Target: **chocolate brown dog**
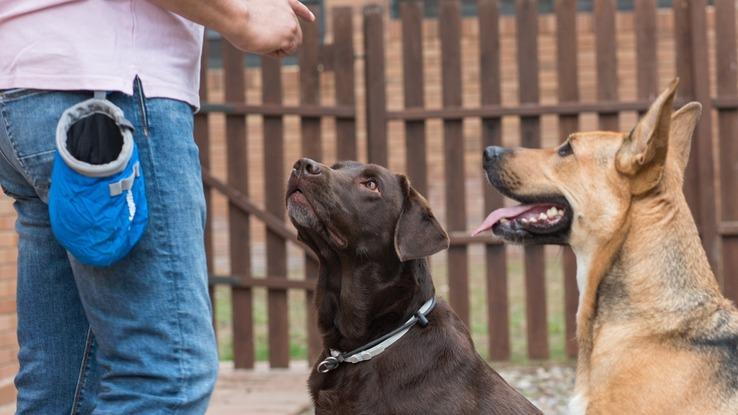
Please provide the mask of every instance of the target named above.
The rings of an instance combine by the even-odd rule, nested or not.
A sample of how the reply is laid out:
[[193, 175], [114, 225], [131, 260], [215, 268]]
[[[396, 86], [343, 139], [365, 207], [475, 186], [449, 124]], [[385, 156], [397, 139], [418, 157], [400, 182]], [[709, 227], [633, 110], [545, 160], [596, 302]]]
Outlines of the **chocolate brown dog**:
[[295, 164], [289, 181], [286, 199], [289, 217], [298, 230], [299, 236], [318, 256], [320, 264], [316, 295], [319, 325], [325, 349], [312, 370], [309, 383], [317, 414], [444, 414], [538, 414], [542, 413], [505, 382], [476, 352], [467, 329], [446, 303], [441, 300], [434, 304], [435, 291], [426, 257], [448, 247], [448, 236], [435, 218], [424, 198], [413, 189], [405, 176], [394, 174], [382, 167], [351, 162], [338, 163], [331, 168], [308, 159], [301, 159]]

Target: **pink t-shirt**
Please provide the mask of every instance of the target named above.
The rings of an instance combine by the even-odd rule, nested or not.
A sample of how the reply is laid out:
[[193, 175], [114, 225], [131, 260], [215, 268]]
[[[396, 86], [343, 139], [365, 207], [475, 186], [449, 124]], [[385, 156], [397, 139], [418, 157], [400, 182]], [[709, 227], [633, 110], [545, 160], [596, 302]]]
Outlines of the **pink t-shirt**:
[[110, 90], [132, 94], [134, 77], [140, 76], [146, 97], [163, 97], [183, 100], [198, 108], [199, 69], [203, 36], [203, 27], [144, 0], [0, 0], [0, 89], [23, 88], [62, 90]]

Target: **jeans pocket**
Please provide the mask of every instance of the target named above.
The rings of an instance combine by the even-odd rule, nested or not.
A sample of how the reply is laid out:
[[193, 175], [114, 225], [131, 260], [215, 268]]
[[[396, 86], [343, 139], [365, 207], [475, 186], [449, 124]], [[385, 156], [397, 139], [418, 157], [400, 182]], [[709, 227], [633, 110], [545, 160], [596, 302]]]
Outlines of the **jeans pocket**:
[[52, 92], [48, 90], [39, 89], [23, 88], [14, 88], [8, 89], [0, 90], [0, 102], [8, 102], [17, 100], [37, 95]]
[[24, 89], [2, 91], [4, 95], [0, 96], [0, 128], [4, 128], [0, 149], [9, 163], [33, 186], [40, 197], [45, 200], [50, 181], [51, 168], [56, 147], [55, 140], [57, 124], [62, 113], [69, 107], [90, 97], [90, 93], [48, 91]]

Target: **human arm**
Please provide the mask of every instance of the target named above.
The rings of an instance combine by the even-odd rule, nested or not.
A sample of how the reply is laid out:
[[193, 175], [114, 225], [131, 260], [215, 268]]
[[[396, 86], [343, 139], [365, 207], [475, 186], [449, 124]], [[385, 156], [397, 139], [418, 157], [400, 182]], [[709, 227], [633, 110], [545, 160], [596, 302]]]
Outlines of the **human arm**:
[[212, 0], [208, 1], [196, 0], [149, 0], [154, 4], [195, 22], [211, 28], [217, 31], [236, 47], [247, 52], [280, 57], [293, 53], [302, 42], [302, 33], [298, 19], [314, 21], [315, 17], [305, 5], [296, 0]]

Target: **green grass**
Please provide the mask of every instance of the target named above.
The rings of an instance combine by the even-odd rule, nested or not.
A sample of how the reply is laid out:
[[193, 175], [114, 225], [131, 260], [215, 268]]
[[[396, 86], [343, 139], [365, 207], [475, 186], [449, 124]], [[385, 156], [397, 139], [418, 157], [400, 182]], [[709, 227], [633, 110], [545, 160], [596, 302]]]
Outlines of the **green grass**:
[[[511, 362], [515, 364], [528, 364], [527, 351], [525, 294], [522, 256], [518, 247], [508, 248], [507, 270], [510, 336], [511, 340]], [[563, 294], [563, 280], [561, 250], [557, 248], [546, 248], [546, 295], [549, 339], [550, 361], [566, 361], [564, 338], [565, 338]], [[488, 358], [488, 343], [485, 276], [485, 264], [481, 250], [472, 249], [469, 256], [470, 326], [474, 342], [480, 354], [486, 359]], [[304, 293], [298, 290], [291, 290], [288, 295], [288, 309], [290, 328], [290, 354], [292, 359], [303, 360], [307, 358], [306, 324], [305, 317], [306, 306]], [[231, 296], [229, 287], [217, 287], [215, 308], [221, 360], [233, 360], [233, 350]], [[267, 305], [266, 289], [252, 289], [253, 296], [254, 335], [256, 359], [260, 361], [268, 360]], [[444, 258], [433, 259], [432, 265], [435, 282], [438, 294], [444, 297], [448, 296], [447, 271]], [[301, 269], [290, 269], [290, 278], [301, 278]]]

